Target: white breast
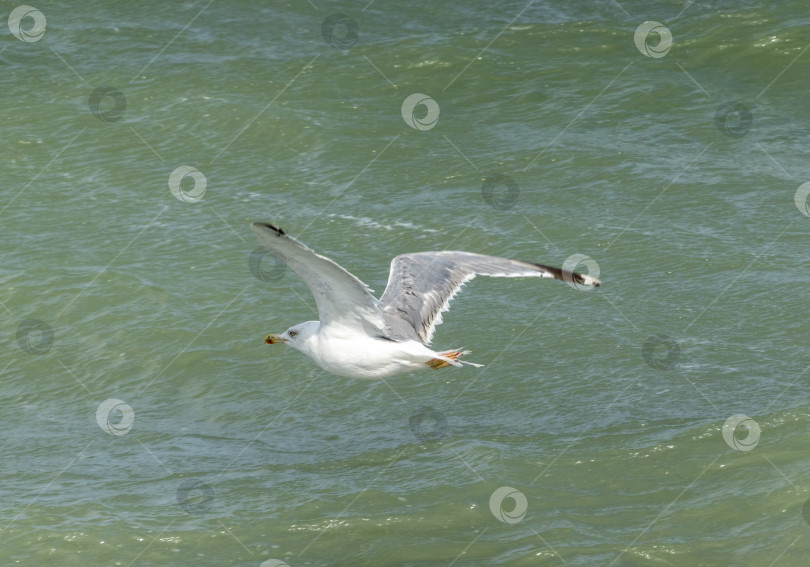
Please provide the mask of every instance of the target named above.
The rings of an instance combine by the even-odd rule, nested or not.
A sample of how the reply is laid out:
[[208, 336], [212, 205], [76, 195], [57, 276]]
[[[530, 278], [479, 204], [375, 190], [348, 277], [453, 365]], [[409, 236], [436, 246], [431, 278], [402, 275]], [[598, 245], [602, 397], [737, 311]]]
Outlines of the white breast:
[[426, 361], [436, 356], [435, 352], [416, 341], [406, 341], [398, 342], [364, 336], [354, 336], [345, 338], [331, 337], [325, 341], [316, 336], [301, 350], [322, 368], [332, 373], [348, 377], [363, 379], [380, 379], [397, 373], [419, 369], [427, 369]]

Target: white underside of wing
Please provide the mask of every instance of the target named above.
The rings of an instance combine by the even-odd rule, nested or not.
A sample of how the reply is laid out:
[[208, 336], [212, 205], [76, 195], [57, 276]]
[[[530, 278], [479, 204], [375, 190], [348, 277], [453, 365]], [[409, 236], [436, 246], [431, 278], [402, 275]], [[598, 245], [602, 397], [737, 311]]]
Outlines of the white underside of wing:
[[367, 285], [334, 261], [315, 252], [276, 227], [260, 223], [255, 223], [250, 226], [258, 237], [261, 244], [282, 260], [303, 279], [309, 288], [316, 302], [322, 329], [326, 332], [331, 326], [336, 334], [351, 331], [369, 334], [381, 334], [384, 329], [384, 321], [379, 308], [379, 303]]

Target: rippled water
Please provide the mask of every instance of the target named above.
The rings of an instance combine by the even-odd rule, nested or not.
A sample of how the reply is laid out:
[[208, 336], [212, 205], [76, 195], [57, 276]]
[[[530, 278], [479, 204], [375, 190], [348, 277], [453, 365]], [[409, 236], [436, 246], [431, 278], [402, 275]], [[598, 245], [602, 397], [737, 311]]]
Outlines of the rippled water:
[[[3, 456], [0, 472], [0, 548], [5, 564], [34, 565], [513, 565], [803, 565], [810, 550], [807, 437], [809, 394], [805, 332], [808, 148], [810, 8], [801, 2], [603, 2], [314, 2], [55, 3], [4, 9], [0, 83], [3, 106], [0, 298], [6, 347], [0, 353]], [[458, 298], [436, 335], [436, 348], [466, 347], [483, 367], [407, 374], [380, 384], [327, 375], [294, 350], [266, 346], [263, 336], [316, 316], [311, 296], [297, 276], [262, 255], [248, 226], [254, 220], [274, 221], [382, 292], [391, 256], [408, 251], [455, 248], [560, 265], [577, 253], [591, 258], [605, 285], [587, 294], [559, 282], [477, 279]]]

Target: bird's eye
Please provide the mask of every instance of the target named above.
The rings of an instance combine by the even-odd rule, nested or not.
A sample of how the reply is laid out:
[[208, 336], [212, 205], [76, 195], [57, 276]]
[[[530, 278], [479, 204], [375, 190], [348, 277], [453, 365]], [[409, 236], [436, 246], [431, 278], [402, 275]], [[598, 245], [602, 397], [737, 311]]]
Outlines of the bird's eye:
[[296, 331], [292, 330], [288, 332], [290, 337], [294, 337], [299, 333]]

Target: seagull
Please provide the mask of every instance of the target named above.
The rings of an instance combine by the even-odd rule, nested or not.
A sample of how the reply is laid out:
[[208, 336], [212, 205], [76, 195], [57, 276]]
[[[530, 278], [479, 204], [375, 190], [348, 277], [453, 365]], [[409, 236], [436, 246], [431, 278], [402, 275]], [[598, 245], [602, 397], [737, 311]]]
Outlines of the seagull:
[[436, 351], [429, 348], [436, 326], [442, 322], [441, 313], [448, 310], [449, 304], [465, 283], [479, 275], [494, 277], [533, 277], [552, 278], [587, 287], [598, 287], [601, 281], [591, 276], [544, 265], [461, 251], [441, 251], [412, 253], [396, 256], [391, 263], [388, 283], [380, 299], [375, 298], [370, 288], [358, 278], [332, 260], [315, 252], [277, 227], [267, 223], [253, 223], [251, 227], [264, 247], [284, 262], [303, 279], [314, 297], [320, 320], [300, 323], [279, 334], [268, 334], [265, 343], [288, 345], [308, 356], [321, 368], [333, 374], [357, 379], [378, 380], [397, 374], [416, 370], [461, 367], [462, 363], [478, 367], [483, 365], [458, 360], [470, 351], [459, 349]]

